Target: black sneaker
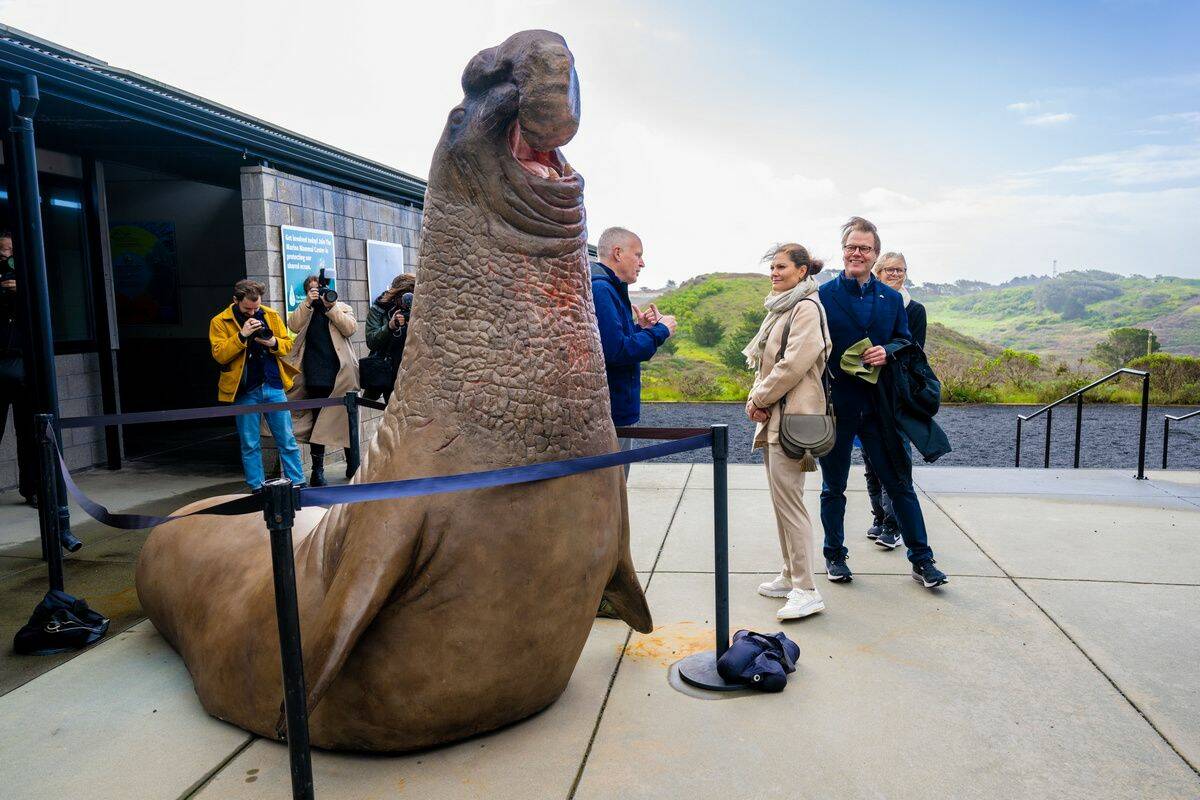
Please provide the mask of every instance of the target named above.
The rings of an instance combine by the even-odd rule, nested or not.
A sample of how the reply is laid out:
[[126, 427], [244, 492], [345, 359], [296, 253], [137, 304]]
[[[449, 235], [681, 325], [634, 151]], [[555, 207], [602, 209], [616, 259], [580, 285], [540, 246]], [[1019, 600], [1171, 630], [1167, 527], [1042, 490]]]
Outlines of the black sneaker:
[[826, 559], [826, 570], [828, 579], [832, 582], [848, 582], [852, 580], [853, 576], [844, 559], [832, 560]]
[[893, 550], [903, 542], [898, 529], [889, 526], [884, 528], [875, 540], [875, 544], [885, 550]]
[[948, 577], [936, 567], [932, 559], [913, 566], [912, 578], [921, 583], [926, 588], [934, 588], [943, 585], [948, 582]]
[[866, 534], [868, 539], [872, 540], [876, 540], [882, 531], [883, 529], [883, 525], [882, 521], [878, 519], [874, 519], [871, 526], [868, 529]]

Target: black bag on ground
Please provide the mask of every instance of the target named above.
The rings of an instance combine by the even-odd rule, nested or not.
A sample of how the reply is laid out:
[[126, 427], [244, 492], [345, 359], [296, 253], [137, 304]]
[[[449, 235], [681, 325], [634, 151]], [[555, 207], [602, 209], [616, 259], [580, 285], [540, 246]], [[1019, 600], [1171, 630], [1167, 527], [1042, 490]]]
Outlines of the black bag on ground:
[[359, 376], [364, 395], [369, 399], [375, 400], [393, 387], [397, 371], [391, 357], [386, 355], [378, 355], [372, 354], [359, 360]]
[[746, 630], [738, 630], [734, 635], [730, 647], [717, 661], [718, 674], [728, 683], [741, 684], [765, 692], [778, 692], [783, 690], [787, 682], [787, 674], [795, 671], [795, 664], [800, 652], [798, 645], [781, 632], [774, 634], [764, 634]]
[[46, 655], [80, 649], [100, 640], [109, 629], [110, 621], [101, 614], [91, 609], [84, 600], [58, 590], [50, 590], [35, 609], [28, 623], [18, 631], [14, 638], [13, 647], [16, 654]]

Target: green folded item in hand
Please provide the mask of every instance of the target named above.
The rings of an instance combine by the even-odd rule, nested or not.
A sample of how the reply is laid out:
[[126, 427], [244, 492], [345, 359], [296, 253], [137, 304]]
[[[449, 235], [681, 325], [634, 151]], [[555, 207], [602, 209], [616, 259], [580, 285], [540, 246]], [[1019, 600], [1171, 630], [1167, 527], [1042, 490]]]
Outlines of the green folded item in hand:
[[869, 338], [865, 338], [846, 348], [840, 359], [840, 368], [847, 374], [858, 377], [872, 384], [877, 382], [880, 372], [880, 367], [865, 365], [862, 361], [862, 354], [873, 346]]

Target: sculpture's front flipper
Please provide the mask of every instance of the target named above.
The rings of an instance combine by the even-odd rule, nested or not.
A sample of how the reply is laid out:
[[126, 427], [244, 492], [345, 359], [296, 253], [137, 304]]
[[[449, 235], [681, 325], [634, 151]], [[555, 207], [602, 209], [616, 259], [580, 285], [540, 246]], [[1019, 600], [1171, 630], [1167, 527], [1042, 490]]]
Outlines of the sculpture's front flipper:
[[620, 538], [618, 548], [619, 559], [615, 570], [602, 596], [609, 601], [620, 618], [637, 631], [643, 633], [650, 633], [653, 628], [652, 618], [632, 560], [630, 549], [630, 535], [627, 492], [623, 488], [620, 493], [622, 506]]
[[[337, 506], [329, 512], [325, 524], [331, 526], [324, 534], [336, 546], [327, 548], [335, 562], [325, 567], [333, 573], [314, 624], [304, 626], [302, 631], [308, 708], [312, 711], [338, 674], [364, 631], [371, 623], [399, 582], [407, 577], [414, 565], [425, 516], [414, 508], [411, 513], [394, 515], [391, 519], [401, 524], [382, 526], [377, 523], [383, 518], [378, 516], [371, 520], [350, 520], [350, 506]], [[282, 714], [276, 731], [282, 733]]]

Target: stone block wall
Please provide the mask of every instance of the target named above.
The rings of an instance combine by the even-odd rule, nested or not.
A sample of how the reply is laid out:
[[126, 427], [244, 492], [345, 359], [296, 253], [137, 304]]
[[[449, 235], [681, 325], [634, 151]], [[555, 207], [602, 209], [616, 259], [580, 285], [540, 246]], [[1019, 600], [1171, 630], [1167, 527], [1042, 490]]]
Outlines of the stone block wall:
[[[367, 314], [372, 300], [368, 289], [366, 243], [368, 239], [403, 244], [406, 269], [415, 272], [422, 219], [422, 209], [331, 186], [267, 167], [243, 167], [241, 177], [242, 208], [247, 276], [263, 282], [267, 287], [267, 304], [281, 312], [285, 310], [280, 227], [284, 224], [334, 232], [337, 282], [340, 299], [352, 306], [358, 323], [358, 329], [352, 340], [359, 358], [367, 355], [365, 336]], [[364, 445], [375, 432], [380, 412], [360, 408], [363, 423], [362, 440]], [[329, 461], [341, 456], [330, 450]]]
[[[68, 417], [91, 415], [103, 413], [98, 359], [95, 354], [56, 355], [57, 382], [61, 416]], [[103, 429], [68, 429], [63, 431], [64, 456], [71, 469], [86, 468], [105, 461], [106, 455]], [[18, 486], [18, 472], [16, 435], [10, 409], [3, 440], [0, 444], [0, 491]]]

